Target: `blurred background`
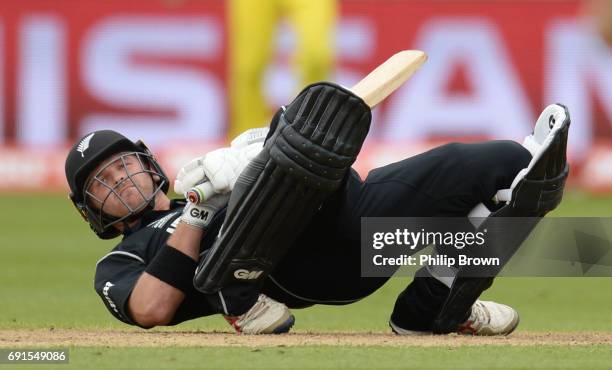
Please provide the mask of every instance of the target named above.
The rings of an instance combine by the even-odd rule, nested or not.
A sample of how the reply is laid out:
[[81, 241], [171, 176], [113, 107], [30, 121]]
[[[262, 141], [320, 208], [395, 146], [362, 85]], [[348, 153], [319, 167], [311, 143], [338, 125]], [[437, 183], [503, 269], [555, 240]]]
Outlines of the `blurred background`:
[[171, 175], [187, 160], [225, 142], [246, 128], [267, 125], [274, 110], [290, 101], [306, 83], [327, 79], [350, 86], [396, 51], [413, 48], [425, 50], [431, 58], [412, 80], [376, 109], [372, 131], [357, 165], [360, 173], [450, 140], [524, 139], [543, 107], [556, 101], [568, 105], [572, 116], [570, 154], [573, 165], [572, 186], [595, 192], [612, 192], [612, 0], [433, 1], [389, 0], [191, 0], [71, 0], [57, 1], [21, 0], [0, 3], [0, 191], [64, 190], [63, 163], [68, 146], [84, 134], [94, 129], [115, 129], [135, 140], [142, 139], [156, 152]]
[[[0, 328], [49, 327], [101, 327], [126, 328], [107, 313], [91, 287], [95, 262], [117, 242], [97, 240], [65, 196], [64, 161], [69, 146], [90, 130], [106, 128], [118, 130], [134, 140], [143, 139], [155, 152], [171, 177], [184, 162], [222, 144], [247, 127], [265, 126], [274, 110], [290, 101], [309, 82], [326, 79], [350, 86], [394, 53], [403, 49], [423, 49], [431, 58], [412, 79], [374, 111], [374, 124], [356, 166], [363, 174], [375, 166], [394, 161], [451, 140], [513, 139], [520, 141], [529, 133], [540, 111], [551, 102], [567, 104], [572, 116], [570, 151], [572, 166], [570, 190], [554, 216], [612, 216], [612, 0], [485, 0], [341, 0], [1, 0], [0, 5], [0, 249]], [[522, 313], [522, 330], [612, 330], [612, 278], [501, 278], [485, 297], [513, 305]], [[400, 277], [360, 304], [343, 307], [319, 307], [298, 312], [298, 330], [388, 330], [386, 323], [395, 298], [408, 282]], [[224, 321], [215, 316], [179, 328], [228, 329]]]

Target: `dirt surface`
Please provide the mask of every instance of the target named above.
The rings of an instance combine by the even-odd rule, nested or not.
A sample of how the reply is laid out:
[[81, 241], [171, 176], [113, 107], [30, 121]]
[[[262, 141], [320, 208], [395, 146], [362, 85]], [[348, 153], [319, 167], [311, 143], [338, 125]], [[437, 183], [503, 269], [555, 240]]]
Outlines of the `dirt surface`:
[[349, 346], [420, 346], [424, 347], [439, 346], [449, 347], [491, 345], [529, 346], [534, 345], [587, 345], [600, 344], [612, 346], [612, 332], [518, 332], [506, 337], [479, 337], [452, 335], [442, 336], [399, 336], [388, 333], [295, 333], [280, 335], [262, 335], [258, 336], [223, 333], [166, 331], [119, 331], [97, 330], [47, 329], [37, 329], [35, 330], [0, 330], [0, 348], [38, 347], [53, 346], [97, 346], [120, 347], [163, 347], [174, 346], [183, 347], [206, 346], [220, 347], [239, 346], [257, 347], [262, 346], [291, 346], [314, 345]]

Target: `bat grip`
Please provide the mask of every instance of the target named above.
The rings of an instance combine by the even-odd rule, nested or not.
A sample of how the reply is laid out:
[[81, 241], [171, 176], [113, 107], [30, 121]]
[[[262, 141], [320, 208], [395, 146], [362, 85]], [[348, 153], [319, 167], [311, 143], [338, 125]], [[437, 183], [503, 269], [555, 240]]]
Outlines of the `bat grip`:
[[192, 188], [185, 194], [185, 198], [191, 203], [196, 204], [200, 204], [206, 201], [213, 194], [215, 194], [214, 188], [209, 180], [205, 182], [200, 184]]

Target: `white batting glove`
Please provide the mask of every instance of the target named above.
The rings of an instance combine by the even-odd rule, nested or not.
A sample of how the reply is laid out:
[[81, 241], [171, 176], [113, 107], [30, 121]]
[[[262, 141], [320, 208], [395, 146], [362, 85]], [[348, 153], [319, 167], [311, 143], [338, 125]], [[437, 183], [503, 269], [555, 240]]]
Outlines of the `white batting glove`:
[[208, 227], [214, 216], [220, 209], [227, 205], [230, 195], [228, 194], [218, 194], [211, 197], [205, 201], [198, 204], [189, 202], [187, 203], [181, 216], [181, 222], [199, 228], [204, 229]]
[[199, 200], [204, 200], [216, 194], [224, 194], [232, 191], [236, 181], [240, 174], [252, 159], [261, 151], [268, 129], [262, 128], [258, 129], [251, 129], [246, 131], [233, 140], [229, 148], [221, 148], [208, 153], [204, 156], [192, 160], [180, 169], [174, 184], [174, 191], [187, 197], [195, 194]]

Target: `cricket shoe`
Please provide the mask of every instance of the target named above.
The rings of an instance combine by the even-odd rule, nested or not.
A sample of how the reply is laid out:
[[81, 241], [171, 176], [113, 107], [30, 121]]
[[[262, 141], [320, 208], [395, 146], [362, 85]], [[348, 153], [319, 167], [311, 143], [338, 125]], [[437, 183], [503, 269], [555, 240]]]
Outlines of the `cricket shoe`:
[[261, 293], [254, 305], [244, 314], [237, 316], [224, 316], [227, 322], [234, 327], [237, 333], [250, 334], [279, 334], [288, 332], [296, 320], [287, 307], [287, 306], [270, 298]]
[[[457, 328], [456, 333], [481, 336], [507, 335], [513, 332], [518, 325], [520, 320], [518, 312], [509, 306], [490, 301], [483, 301], [477, 300], [472, 307], [469, 318]], [[403, 329], [395, 324], [390, 319], [389, 324], [393, 332], [400, 335], [432, 335], [432, 331], [418, 331]]]
[[464, 323], [459, 326], [457, 332], [461, 334], [467, 334], [483, 336], [502, 335], [507, 335], [513, 332], [519, 324], [520, 318], [518, 312], [514, 309], [506, 305], [490, 301], [483, 301], [477, 300], [472, 307], [470, 316]]

